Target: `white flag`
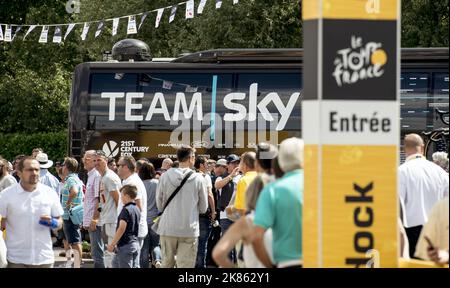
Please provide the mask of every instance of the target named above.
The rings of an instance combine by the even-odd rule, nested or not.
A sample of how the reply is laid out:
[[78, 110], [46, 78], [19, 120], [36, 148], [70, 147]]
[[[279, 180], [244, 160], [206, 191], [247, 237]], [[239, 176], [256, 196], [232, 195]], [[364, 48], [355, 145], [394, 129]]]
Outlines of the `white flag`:
[[190, 0], [186, 2], [186, 19], [190, 19], [194, 18], [194, 0]]
[[158, 28], [164, 11], [164, 8], [161, 8], [157, 10], [156, 22], [155, 23], [155, 28]]
[[114, 19], [113, 20], [113, 25], [112, 32], [112, 36], [115, 36], [117, 33], [119, 22], [120, 18], [116, 18]]
[[190, 93], [194, 93], [198, 91], [198, 87], [188, 85], [185, 90], [185, 92]]
[[220, 9], [222, 5], [222, 0], [216, 0], [216, 9]]
[[23, 39], [24, 41], [25, 39], [29, 34], [30, 33], [36, 28], [36, 25], [31, 25], [27, 31]]
[[53, 39], [53, 43], [61, 43], [62, 39], [62, 31], [60, 26], [56, 26], [55, 29], [55, 31]]
[[197, 12], [198, 14], [202, 14], [203, 12], [203, 10], [206, 4], [207, 0], [201, 0], [198, 7]]
[[5, 33], [4, 40], [6, 42], [11, 42], [12, 40], [12, 29], [11, 25], [6, 25], [5, 29]]
[[163, 87], [161, 88], [168, 90], [170, 90], [172, 88], [173, 84], [173, 82], [169, 81], [163, 81]]
[[148, 14], [148, 12], [146, 12], [142, 15], [140, 23], [138, 27], [138, 30], [140, 30], [142, 25], [143, 25], [144, 20], [147, 18]]
[[3, 41], [4, 40], [3, 35], [2, 25], [0, 25], [0, 41]]
[[47, 43], [47, 35], [48, 37], [49, 26], [43, 26], [42, 29], [39, 41], [39, 43]]
[[239, 2], [239, 0], [233, 0], [233, 5], [240, 3]]
[[64, 38], [64, 42], [68, 36], [71, 32], [75, 26], [77, 24], [69, 24], [66, 32]]
[[169, 19], [169, 23], [172, 23], [175, 19], [176, 14], [178, 6], [176, 5], [177, 6], [172, 6], [171, 11], [171, 13]]
[[96, 38], [101, 34], [104, 27], [104, 23], [103, 21], [99, 23], [97, 29], [95, 33], [95, 38]]
[[127, 34], [135, 34], [137, 33], [136, 20], [136, 16], [134, 15], [130, 16], [129, 17], [127, 30]]
[[23, 26], [17, 26], [16, 31], [15, 29], [14, 34], [12, 38], [12, 40], [13, 42], [16, 37], [19, 31], [21, 31], [22, 27]]
[[83, 31], [82, 32], [81, 39], [84, 41], [86, 38], [90, 27], [90, 23], [86, 23], [88, 22], [84, 23]]

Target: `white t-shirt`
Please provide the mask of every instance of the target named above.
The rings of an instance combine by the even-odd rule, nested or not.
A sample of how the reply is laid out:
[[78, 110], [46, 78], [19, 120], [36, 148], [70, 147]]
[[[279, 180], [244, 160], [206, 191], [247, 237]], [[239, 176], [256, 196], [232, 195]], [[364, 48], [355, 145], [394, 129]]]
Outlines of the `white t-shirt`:
[[408, 157], [406, 162], [400, 166], [398, 170], [399, 174], [399, 182], [400, 186], [399, 193], [400, 201], [403, 211], [403, 225], [408, 228], [422, 225], [426, 223], [431, 210], [436, 203], [448, 195], [449, 183], [449, 178], [447, 173], [440, 167], [418, 154]]
[[53, 217], [60, 217], [64, 212], [57, 195], [54, 190], [44, 184], [38, 183], [36, 189], [32, 192], [25, 191], [20, 184], [13, 185], [3, 191], [0, 195], [0, 215], [6, 219], [6, 231], [7, 237], [6, 242], [8, 262], [19, 264], [34, 265], [54, 264], [54, 255], [50, 231], [50, 228], [39, 224], [41, 215], [49, 215]]
[[3, 234], [1, 230], [0, 233], [0, 268], [4, 268], [7, 266], [7, 262], [6, 255], [7, 254], [6, 245], [3, 238]]
[[[135, 200], [141, 200], [141, 205], [142, 211], [140, 211], [140, 215], [139, 228], [138, 237], [143, 238], [148, 234], [147, 215], [147, 195], [145, 186], [143, 182], [140, 178], [137, 173], [133, 173], [133, 174], [123, 181], [122, 184], [123, 186], [128, 185], [133, 185], [137, 187], [137, 196]], [[123, 204], [120, 199], [118, 206], [118, 215], [120, 215], [121, 210], [122, 212]]]
[[0, 192], [7, 188], [8, 187], [18, 183], [17, 182], [16, 180], [12, 175], [8, 175], [1, 178], [0, 183]]

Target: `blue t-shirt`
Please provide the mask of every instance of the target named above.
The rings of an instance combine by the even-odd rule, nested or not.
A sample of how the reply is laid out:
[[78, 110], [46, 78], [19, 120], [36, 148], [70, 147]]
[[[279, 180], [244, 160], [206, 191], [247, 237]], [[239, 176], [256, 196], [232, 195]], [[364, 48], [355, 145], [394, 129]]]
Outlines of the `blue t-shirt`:
[[298, 169], [287, 173], [280, 179], [267, 185], [263, 190], [260, 195], [257, 202], [254, 220], [254, 224], [267, 229], [272, 228], [273, 234], [273, 242], [272, 246], [274, 259], [276, 263], [302, 259], [302, 219], [303, 197], [303, 170]]
[[118, 217], [117, 225], [116, 230], [118, 229], [121, 220], [124, 220], [127, 224], [126, 228], [124, 233], [116, 245], [119, 247], [138, 241], [138, 237], [140, 217], [140, 213], [139, 209], [134, 202], [130, 202], [123, 207]]
[[65, 180], [63, 188], [61, 192], [61, 203], [64, 210], [63, 219], [65, 220], [69, 220], [69, 214], [67, 209], [66, 204], [68, 200], [70, 192], [70, 189], [75, 186], [75, 188], [76, 186], [78, 191], [77, 196], [72, 199], [71, 203], [72, 203], [71, 207], [74, 207], [83, 203], [83, 184], [76, 173], [72, 173], [67, 176]]

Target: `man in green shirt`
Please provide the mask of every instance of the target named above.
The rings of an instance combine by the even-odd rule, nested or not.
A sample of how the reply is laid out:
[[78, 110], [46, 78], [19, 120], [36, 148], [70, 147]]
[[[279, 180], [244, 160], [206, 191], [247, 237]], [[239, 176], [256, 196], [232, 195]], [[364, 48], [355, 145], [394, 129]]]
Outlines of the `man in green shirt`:
[[285, 173], [283, 177], [276, 181], [266, 186], [259, 196], [256, 207], [256, 211], [254, 220], [256, 239], [253, 243], [255, 251], [260, 261], [268, 267], [271, 266], [270, 260], [264, 247], [263, 238], [264, 234], [267, 229], [272, 228], [273, 234], [273, 242], [272, 247], [275, 264], [280, 268], [293, 267], [302, 267], [302, 219], [303, 197], [303, 172], [302, 168], [303, 156], [303, 141], [298, 138], [288, 138], [280, 144], [278, 158], [279, 166]]

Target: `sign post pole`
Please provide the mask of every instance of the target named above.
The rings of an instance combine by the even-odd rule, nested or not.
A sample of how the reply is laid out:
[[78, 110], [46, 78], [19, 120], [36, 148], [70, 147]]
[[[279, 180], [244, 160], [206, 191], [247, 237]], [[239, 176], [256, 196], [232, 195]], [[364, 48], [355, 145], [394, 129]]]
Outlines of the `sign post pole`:
[[302, 107], [302, 128], [305, 145], [305, 179], [303, 221], [303, 250], [305, 267], [398, 267], [398, 225], [397, 169], [399, 161], [399, 132], [400, 30], [400, 0], [303, 0], [304, 54], [304, 99]]

